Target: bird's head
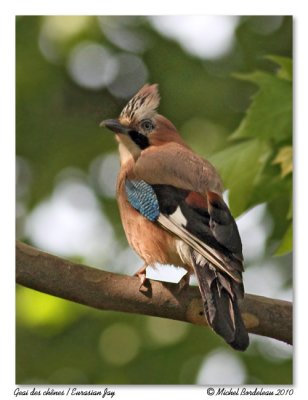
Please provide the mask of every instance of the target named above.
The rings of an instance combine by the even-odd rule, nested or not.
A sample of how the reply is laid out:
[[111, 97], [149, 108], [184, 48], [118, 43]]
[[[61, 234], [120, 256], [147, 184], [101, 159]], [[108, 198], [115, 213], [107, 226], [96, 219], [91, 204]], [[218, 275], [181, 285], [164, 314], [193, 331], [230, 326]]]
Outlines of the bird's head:
[[120, 149], [123, 153], [123, 146], [135, 159], [138, 158], [142, 151], [152, 146], [158, 146], [172, 141], [184, 143], [173, 124], [163, 116], [158, 114], [157, 110], [160, 100], [157, 84], [149, 85], [147, 84], [141, 88], [127, 104], [122, 111], [118, 119], [111, 119], [105, 120], [100, 124], [115, 133], [117, 139], [120, 144]]

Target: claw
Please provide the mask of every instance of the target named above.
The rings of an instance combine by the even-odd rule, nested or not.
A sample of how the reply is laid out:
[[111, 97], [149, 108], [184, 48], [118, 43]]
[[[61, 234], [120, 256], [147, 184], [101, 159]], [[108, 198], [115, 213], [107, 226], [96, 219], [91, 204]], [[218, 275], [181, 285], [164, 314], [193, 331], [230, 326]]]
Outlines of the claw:
[[147, 266], [145, 265], [139, 269], [133, 276], [135, 276], [139, 278], [140, 282], [139, 291], [143, 291], [147, 290], [146, 286], [145, 284], [147, 280], [146, 275], [146, 270]]
[[189, 286], [190, 276], [191, 275], [187, 272], [180, 280], [178, 283], [178, 292], [182, 292], [181, 291]]

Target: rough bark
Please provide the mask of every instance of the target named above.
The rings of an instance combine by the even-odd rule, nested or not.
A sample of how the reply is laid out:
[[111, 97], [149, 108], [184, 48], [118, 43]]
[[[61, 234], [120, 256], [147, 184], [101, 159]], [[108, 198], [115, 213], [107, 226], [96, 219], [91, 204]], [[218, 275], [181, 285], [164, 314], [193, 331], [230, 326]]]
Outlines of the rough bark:
[[[138, 278], [108, 272], [75, 263], [41, 251], [18, 241], [16, 247], [16, 280], [18, 284], [65, 299], [89, 306], [104, 310], [110, 310], [148, 315], [184, 321], [199, 325], [206, 325], [199, 291], [197, 287], [190, 286], [180, 290], [177, 284], [149, 281], [146, 291], [140, 292]], [[250, 294], [246, 294], [244, 299], [240, 306], [245, 325], [250, 333], [269, 337], [292, 344], [292, 303]]]

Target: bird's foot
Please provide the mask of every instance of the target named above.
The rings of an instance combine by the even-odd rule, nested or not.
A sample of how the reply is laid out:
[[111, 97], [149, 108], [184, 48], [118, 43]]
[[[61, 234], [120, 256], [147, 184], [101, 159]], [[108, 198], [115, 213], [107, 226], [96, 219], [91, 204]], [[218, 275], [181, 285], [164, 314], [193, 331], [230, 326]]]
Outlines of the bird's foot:
[[138, 277], [140, 282], [139, 291], [143, 292], [148, 290], [147, 286], [146, 288], [146, 283], [148, 280], [146, 277], [146, 270], [147, 266], [145, 265], [137, 271], [133, 276], [134, 276]]
[[180, 281], [178, 283], [178, 292], [180, 292], [185, 289], [189, 286], [190, 276], [188, 272], [180, 279]]

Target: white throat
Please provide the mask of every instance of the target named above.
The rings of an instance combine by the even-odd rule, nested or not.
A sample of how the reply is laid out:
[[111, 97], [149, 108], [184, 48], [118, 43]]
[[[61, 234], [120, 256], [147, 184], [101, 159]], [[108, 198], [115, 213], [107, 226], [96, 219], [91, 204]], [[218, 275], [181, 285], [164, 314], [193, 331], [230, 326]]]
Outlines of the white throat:
[[132, 154], [123, 143], [119, 142], [119, 147], [120, 161], [121, 165], [122, 165], [129, 161], [134, 159]]

